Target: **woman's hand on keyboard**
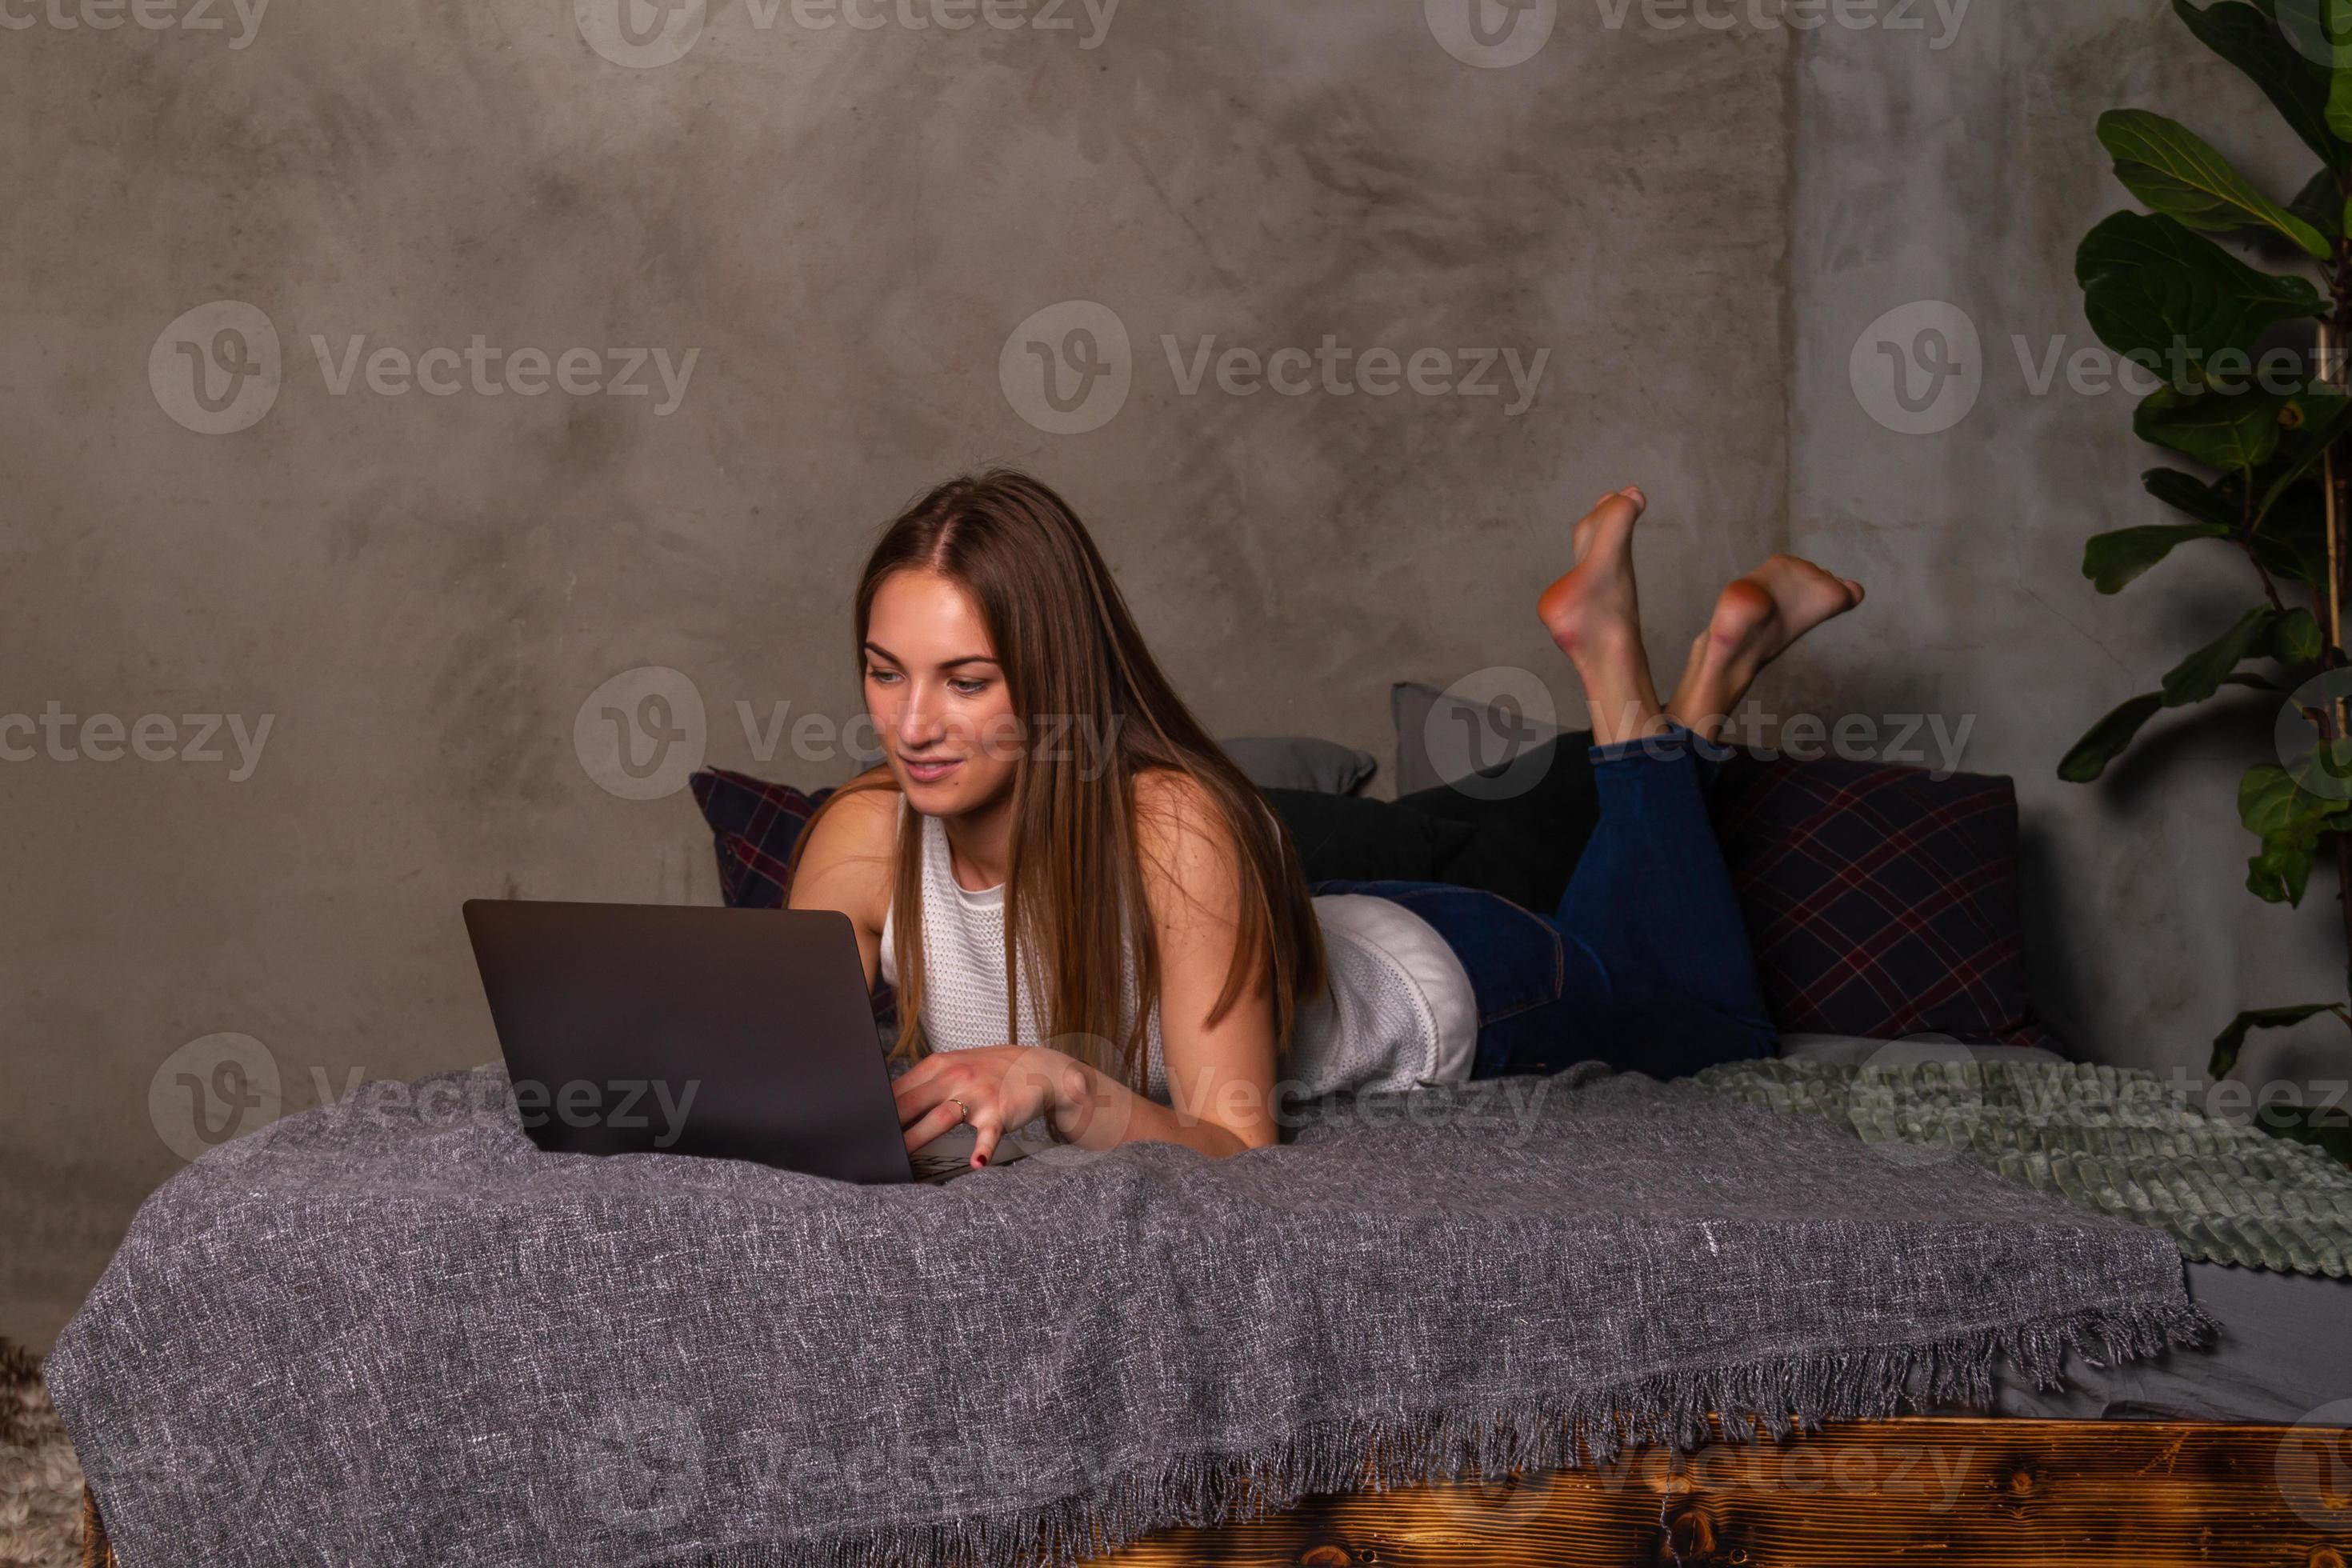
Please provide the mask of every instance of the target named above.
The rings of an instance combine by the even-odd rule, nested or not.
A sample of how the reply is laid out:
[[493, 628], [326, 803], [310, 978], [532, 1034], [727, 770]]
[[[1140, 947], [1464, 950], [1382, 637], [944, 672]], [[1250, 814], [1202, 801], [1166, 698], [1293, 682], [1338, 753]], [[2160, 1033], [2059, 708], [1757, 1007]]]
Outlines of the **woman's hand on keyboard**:
[[928, 1055], [894, 1080], [893, 1092], [909, 1152], [968, 1119], [975, 1132], [974, 1168], [985, 1165], [1003, 1133], [1042, 1115], [1057, 1118], [1087, 1103], [1088, 1068], [1069, 1055], [1043, 1047], [1004, 1045], [939, 1051]]

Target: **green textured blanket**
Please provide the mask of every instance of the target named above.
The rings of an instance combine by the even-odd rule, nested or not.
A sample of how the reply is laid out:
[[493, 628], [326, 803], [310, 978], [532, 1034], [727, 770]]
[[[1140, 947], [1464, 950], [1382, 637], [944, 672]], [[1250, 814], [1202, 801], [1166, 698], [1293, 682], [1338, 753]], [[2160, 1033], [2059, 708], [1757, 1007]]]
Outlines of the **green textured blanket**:
[[1895, 1162], [1910, 1166], [1963, 1156], [2022, 1184], [2168, 1231], [2189, 1259], [2343, 1279], [2352, 1256], [2352, 1171], [2314, 1147], [2273, 1137], [2253, 1125], [2206, 1114], [2149, 1072], [2082, 1064], [1927, 1061], [1895, 1065], [1837, 1066], [1766, 1059], [1720, 1065], [1697, 1074], [1697, 1080], [1726, 1095], [1787, 1112], [1807, 1112], [1845, 1124]]

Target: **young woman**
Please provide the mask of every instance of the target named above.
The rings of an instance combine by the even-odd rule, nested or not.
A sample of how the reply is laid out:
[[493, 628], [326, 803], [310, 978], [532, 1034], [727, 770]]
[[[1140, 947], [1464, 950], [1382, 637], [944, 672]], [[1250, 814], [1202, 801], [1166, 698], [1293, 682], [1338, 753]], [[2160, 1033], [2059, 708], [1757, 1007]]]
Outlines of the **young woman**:
[[898, 990], [896, 1098], [910, 1151], [968, 1120], [982, 1166], [1005, 1132], [1040, 1120], [1054, 1136], [1088, 1148], [1160, 1139], [1221, 1156], [1277, 1142], [1277, 1066], [1307, 1091], [1549, 1071], [1588, 1058], [1664, 1078], [1769, 1049], [1775, 1039], [1706, 805], [1707, 748], [1760, 668], [1816, 625], [1860, 604], [1862, 586], [1784, 554], [1727, 585], [1671, 698], [1659, 701], [1643, 647], [1629, 542], [1647, 501], [1635, 488], [1608, 494], [1572, 531], [1572, 569], [1542, 593], [1536, 613], [1575, 667], [1589, 699], [1601, 816], [1557, 912], [1546, 918], [1484, 891], [1423, 882], [1307, 882], [1279, 820], [1167, 685], [1085, 528], [1056, 494], [1027, 475], [1001, 470], [943, 484], [890, 525], [866, 564], [854, 613], [865, 696], [886, 760], [826, 799], [799, 839], [789, 904], [850, 916], [867, 971]]

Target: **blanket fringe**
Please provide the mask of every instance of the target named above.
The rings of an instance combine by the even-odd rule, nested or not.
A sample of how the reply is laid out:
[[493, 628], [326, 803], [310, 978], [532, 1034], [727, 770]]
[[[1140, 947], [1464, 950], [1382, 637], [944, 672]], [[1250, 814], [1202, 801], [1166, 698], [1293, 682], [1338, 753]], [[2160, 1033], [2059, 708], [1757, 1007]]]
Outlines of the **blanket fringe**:
[[[1685, 1451], [1717, 1435], [1708, 1413], [1721, 1414], [1723, 1439], [1747, 1444], [1759, 1425], [1777, 1441], [1835, 1421], [1878, 1418], [1952, 1405], [1990, 1409], [1996, 1357], [2042, 1390], [2062, 1388], [2067, 1352], [2101, 1365], [2155, 1357], [2172, 1346], [2202, 1346], [2221, 1326], [2202, 1310], [2186, 1300], [2078, 1310], [2020, 1325], [1973, 1330], [1924, 1342], [1665, 1373], [1560, 1400], [1547, 1394], [1481, 1409], [1381, 1413], [1317, 1424], [1258, 1450], [1176, 1455], [1156, 1468], [1115, 1475], [1097, 1491], [996, 1515], [908, 1524], [832, 1541], [791, 1542], [790, 1560], [837, 1568], [880, 1568], [949, 1563], [963, 1568], [1066, 1568], [1171, 1525], [1215, 1526], [1278, 1512], [1311, 1494], [1505, 1477], [1516, 1472], [1610, 1465], [1632, 1447], [1665, 1442]], [[774, 1543], [708, 1552], [687, 1561], [717, 1568], [778, 1562]]]

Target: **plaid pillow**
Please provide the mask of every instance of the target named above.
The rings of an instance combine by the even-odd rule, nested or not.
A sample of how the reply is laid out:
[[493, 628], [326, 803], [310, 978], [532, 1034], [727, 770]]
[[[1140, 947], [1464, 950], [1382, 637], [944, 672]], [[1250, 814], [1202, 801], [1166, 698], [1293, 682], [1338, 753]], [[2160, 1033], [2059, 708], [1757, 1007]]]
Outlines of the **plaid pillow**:
[[[723, 901], [730, 908], [778, 909], [784, 904], [786, 870], [797, 839], [820, 805], [835, 791], [830, 786], [810, 793], [725, 770], [710, 769], [692, 773], [688, 784], [706, 821], [713, 832]], [[877, 1021], [895, 1020], [895, 989], [877, 976], [873, 1000]]]
[[1741, 901], [1767, 999], [1780, 1029], [1887, 1038], [1937, 1032], [1965, 1042], [2050, 1047], [2053, 1040], [2031, 1020], [2019, 915], [2017, 805], [2011, 780], [1958, 773], [1938, 781], [1924, 769], [1866, 762], [1764, 760], [1742, 752], [1726, 761], [1713, 794], [1717, 831]]

